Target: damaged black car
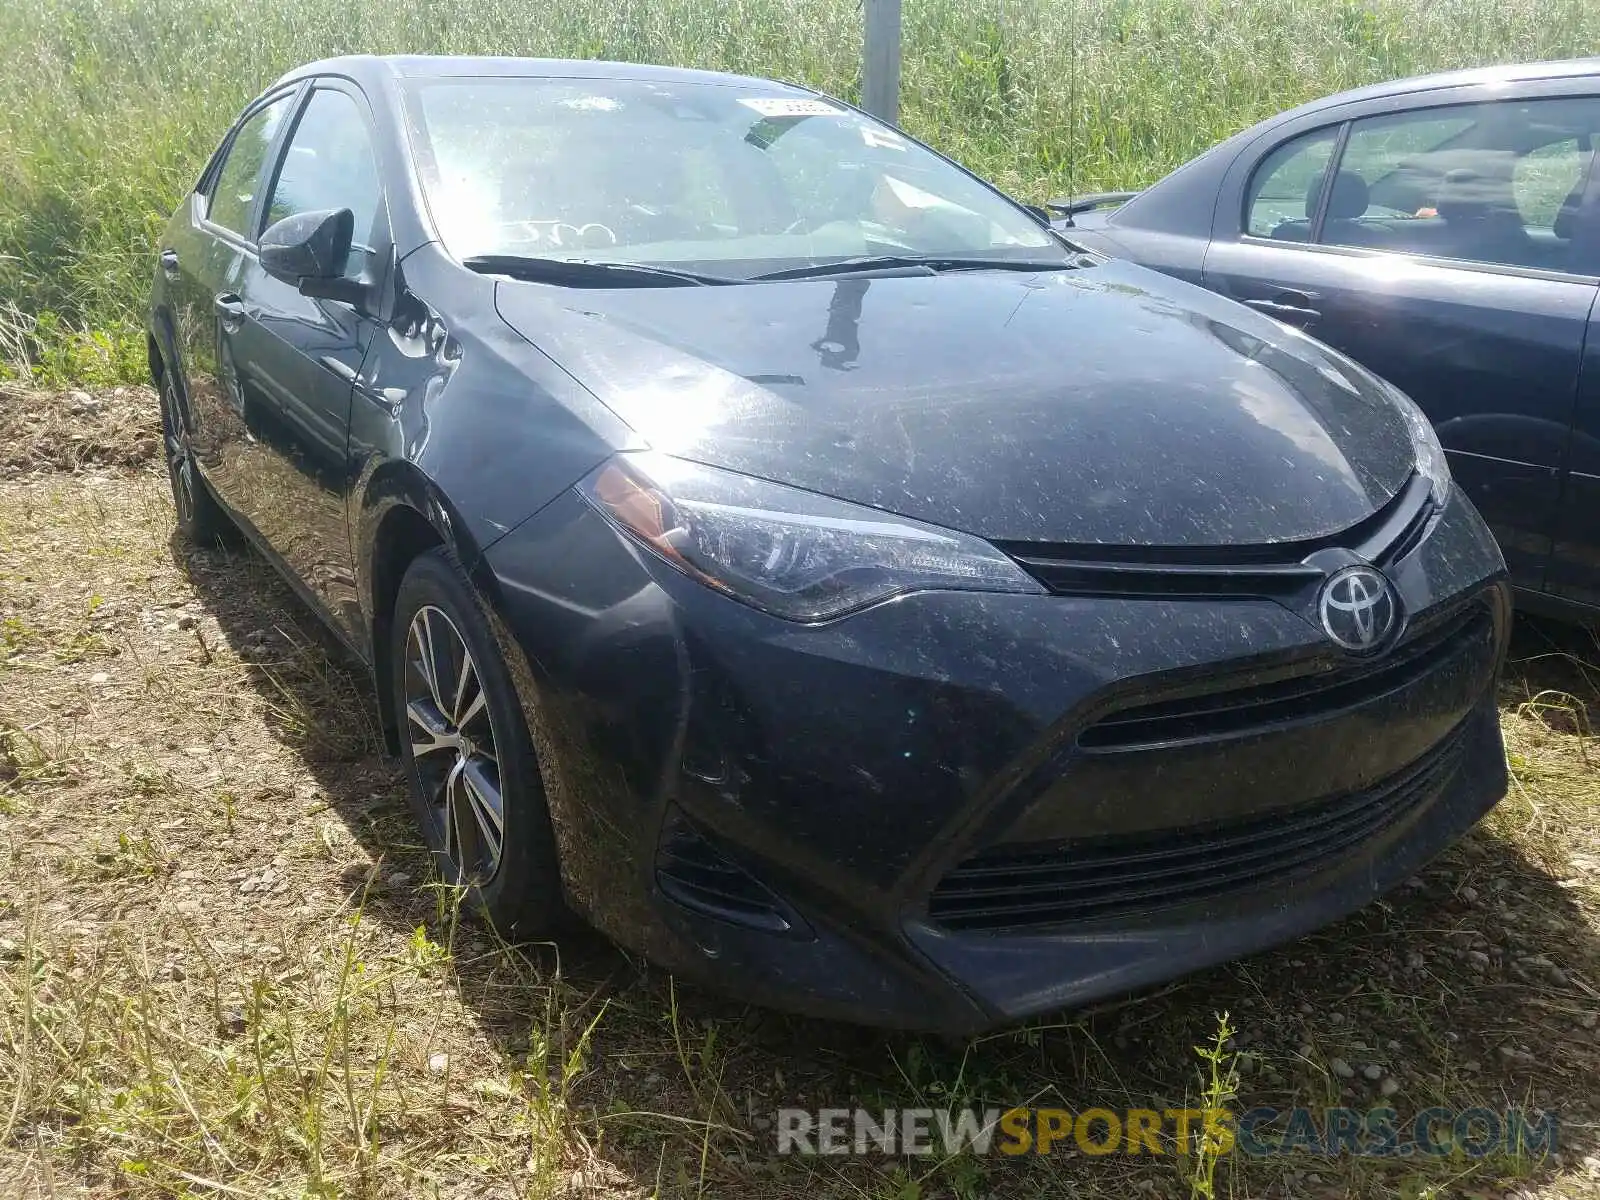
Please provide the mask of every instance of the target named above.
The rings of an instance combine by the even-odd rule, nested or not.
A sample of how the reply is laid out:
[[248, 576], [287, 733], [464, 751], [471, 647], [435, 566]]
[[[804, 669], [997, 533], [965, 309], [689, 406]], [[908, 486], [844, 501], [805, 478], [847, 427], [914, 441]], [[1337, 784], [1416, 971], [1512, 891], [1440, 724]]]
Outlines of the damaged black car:
[[509, 934], [541, 936], [569, 909], [671, 970], [772, 1006], [878, 1024], [969, 1033], [1134, 988], [1294, 937], [1358, 908], [1421, 867], [1500, 799], [1507, 781], [1493, 692], [1511, 615], [1502, 557], [1411, 400], [1349, 359], [1248, 308], [1150, 270], [1092, 255], [971, 173], [855, 108], [791, 85], [679, 69], [505, 59], [346, 58], [292, 71], [246, 109], [162, 235], [148, 327], [179, 524], [197, 540], [239, 527], [371, 668], [383, 721], [439, 869]]

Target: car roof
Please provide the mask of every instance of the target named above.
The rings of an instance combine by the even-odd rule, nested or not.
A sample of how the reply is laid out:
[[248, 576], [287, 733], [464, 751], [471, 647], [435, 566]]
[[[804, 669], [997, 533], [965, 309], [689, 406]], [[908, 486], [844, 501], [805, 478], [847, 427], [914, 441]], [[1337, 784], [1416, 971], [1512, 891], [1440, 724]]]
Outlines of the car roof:
[[1280, 114], [1283, 119], [1338, 104], [1406, 95], [1431, 90], [1600, 75], [1600, 56], [1574, 59], [1471, 68], [1381, 82], [1322, 97]]
[[679, 67], [596, 60], [554, 59], [496, 56], [400, 55], [354, 55], [325, 59], [303, 65], [284, 74], [273, 84], [273, 88], [308, 76], [339, 75], [363, 81], [384, 77], [395, 79], [428, 78], [579, 78], [754, 86], [800, 95], [812, 95], [808, 89], [757, 77]]

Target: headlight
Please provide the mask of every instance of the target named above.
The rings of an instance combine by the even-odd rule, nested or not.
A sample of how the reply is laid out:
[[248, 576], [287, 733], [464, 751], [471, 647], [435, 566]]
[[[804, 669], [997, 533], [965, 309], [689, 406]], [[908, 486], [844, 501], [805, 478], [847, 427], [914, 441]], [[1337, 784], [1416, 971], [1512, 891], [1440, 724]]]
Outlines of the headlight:
[[677, 569], [707, 585], [756, 608], [790, 620], [811, 622], [833, 618], [896, 594], [929, 588], [1038, 593], [1044, 589], [997, 549], [978, 538], [794, 488], [687, 462], [655, 452], [618, 454], [581, 482], [577, 489], [599, 511]]
[[1448, 497], [1451, 485], [1451, 477], [1444, 450], [1429, 420], [1419, 407], [1403, 392], [1391, 384], [1386, 389], [1405, 422], [1413, 445], [1417, 469], [1429, 482], [1431, 496], [1435, 503], [1442, 506]]

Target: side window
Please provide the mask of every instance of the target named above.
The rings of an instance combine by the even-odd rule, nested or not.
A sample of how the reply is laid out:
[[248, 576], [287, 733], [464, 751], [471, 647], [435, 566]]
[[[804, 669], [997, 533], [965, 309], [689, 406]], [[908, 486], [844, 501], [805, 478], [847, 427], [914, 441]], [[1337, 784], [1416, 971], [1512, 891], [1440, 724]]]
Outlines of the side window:
[[1293, 241], [1309, 241], [1311, 218], [1317, 205], [1321, 182], [1326, 172], [1338, 132], [1338, 125], [1315, 131], [1280, 145], [1271, 151], [1256, 167], [1247, 193], [1246, 228], [1251, 235]]
[[1327, 243], [1485, 263], [1564, 271], [1593, 270], [1594, 234], [1588, 229], [1600, 215], [1582, 203], [1594, 138], [1600, 135], [1600, 99], [1509, 100], [1416, 111], [1355, 121], [1338, 169], [1336, 191], [1321, 238]]
[[285, 94], [251, 115], [238, 130], [219, 171], [208, 202], [207, 219], [242, 236], [251, 237], [248, 222], [270, 147], [289, 108], [290, 96]]
[[353, 244], [345, 275], [358, 277], [387, 236], [387, 218], [370, 131], [356, 101], [344, 92], [328, 89], [314, 91], [285, 150], [263, 221], [263, 229], [287, 217], [310, 211], [350, 208], [355, 216]]

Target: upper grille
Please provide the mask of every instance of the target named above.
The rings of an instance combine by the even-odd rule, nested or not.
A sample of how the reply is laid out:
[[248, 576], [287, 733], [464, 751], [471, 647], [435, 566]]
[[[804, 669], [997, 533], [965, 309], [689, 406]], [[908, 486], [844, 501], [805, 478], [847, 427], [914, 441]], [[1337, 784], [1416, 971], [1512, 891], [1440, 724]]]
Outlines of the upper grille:
[[990, 930], [1049, 925], [1145, 913], [1263, 887], [1319, 867], [1353, 849], [1432, 797], [1458, 766], [1468, 729], [1464, 723], [1411, 765], [1372, 788], [1249, 819], [1135, 835], [1063, 841], [1048, 845], [998, 846], [966, 860], [943, 878], [930, 896], [929, 913], [935, 922], [955, 930]]
[[1341, 659], [1325, 661], [1316, 672], [1247, 686], [1221, 686], [1200, 695], [1118, 709], [1080, 731], [1077, 746], [1088, 751], [1108, 751], [1178, 743], [1186, 740], [1260, 731], [1359, 705], [1405, 687], [1441, 667], [1446, 660], [1477, 648], [1493, 636], [1493, 617], [1483, 604], [1471, 604], [1415, 633], [1383, 657], [1366, 662]]
[[1091, 545], [1036, 542], [998, 542], [994, 543], [1050, 591], [1058, 594], [1159, 597], [1166, 598], [1286, 597], [1315, 586], [1327, 576], [1324, 570], [1303, 560], [1318, 552], [1340, 546], [1383, 568], [1397, 562], [1416, 548], [1436, 512], [1426, 480], [1415, 474], [1382, 508], [1353, 527], [1325, 537], [1284, 543], [1187, 547]]

